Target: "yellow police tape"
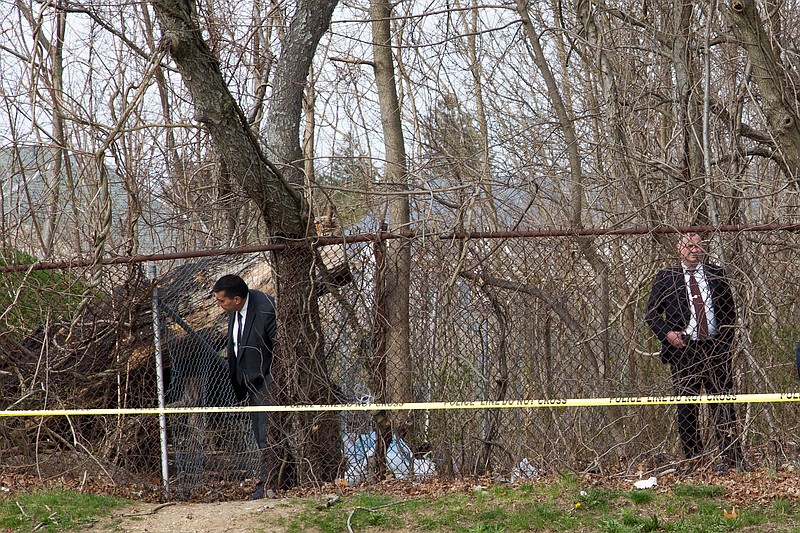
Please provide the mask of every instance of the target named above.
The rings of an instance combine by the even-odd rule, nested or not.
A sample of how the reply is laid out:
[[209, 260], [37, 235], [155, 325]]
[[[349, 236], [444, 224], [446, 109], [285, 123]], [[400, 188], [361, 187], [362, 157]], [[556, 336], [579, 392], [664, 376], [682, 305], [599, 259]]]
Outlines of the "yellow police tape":
[[245, 412], [263, 411], [268, 412], [368, 411], [396, 410], [495, 409], [520, 408], [579, 407], [613, 406], [628, 405], [632, 406], [655, 405], [725, 403], [755, 403], [796, 402], [800, 401], [800, 392], [782, 392], [780, 393], [700, 395], [694, 396], [654, 396], [632, 397], [579, 398], [573, 399], [561, 398], [502, 400], [420, 402], [404, 403], [361, 403], [317, 405], [230, 406], [226, 407], [136, 408], [31, 410], [10, 410], [0, 411], [0, 417], [27, 417], [97, 415], [193, 414], [202, 413]]

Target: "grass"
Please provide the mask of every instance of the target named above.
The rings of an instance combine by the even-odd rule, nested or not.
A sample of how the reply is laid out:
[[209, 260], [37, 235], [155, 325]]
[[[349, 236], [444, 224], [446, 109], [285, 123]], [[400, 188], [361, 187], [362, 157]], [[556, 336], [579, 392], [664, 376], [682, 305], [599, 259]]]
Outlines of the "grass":
[[33, 531], [50, 532], [83, 529], [92, 524], [100, 517], [108, 515], [112, 510], [128, 502], [126, 500], [105, 496], [100, 496], [57, 489], [38, 493], [20, 494], [12, 498], [0, 500], [0, 531]]
[[779, 531], [800, 533], [800, 504], [786, 499], [776, 499], [770, 505], [737, 507], [735, 516], [724, 487], [712, 485], [675, 485], [668, 491], [642, 490], [615, 490], [596, 488], [581, 488], [579, 479], [566, 477], [555, 483], [489, 487], [467, 494], [449, 494], [421, 499], [406, 499], [396, 496], [362, 494], [342, 499], [338, 504], [326, 509], [317, 509], [315, 501], [301, 501], [301, 511], [284, 524], [289, 532], [338, 532], [350, 530], [360, 532], [402, 531], [409, 532], [423, 531], [463, 533], [508, 533], [525, 531], [626, 533], [661, 532], [709, 533], [743, 531]]
[[[737, 506], [734, 515], [732, 500], [726, 488], [714, 485], [680, 484], [654, 490], [635, 490], [583, 487], [579, 479], [567, 476], [554, 481], [524, 484], [517, 486], [501, 485], [477, 488], [469, 493], [448, 493], [437, 496], [403, 497], [364, 490], [326, 507], [317, 499], [282, 500], [278, 505], [291, 510], [281, 515], [278, 522], [289, 532], [373, 532], [510, 533], [524, 531], [626, 533], [659, 532], [705, 533], [771, 531], [800, 533], [800, 502], [779, 497], [766, 504]], [[110, 515], [113, 509], [131, 503], [127, 500], [61, 490], [0, 497], [0, 532], [37, 531], [52, 532], [83, 529]], [[273, 517], [263, 518], [266, 529], [276, 526]], [[217, 507], [215, 512], [225, 512]]]

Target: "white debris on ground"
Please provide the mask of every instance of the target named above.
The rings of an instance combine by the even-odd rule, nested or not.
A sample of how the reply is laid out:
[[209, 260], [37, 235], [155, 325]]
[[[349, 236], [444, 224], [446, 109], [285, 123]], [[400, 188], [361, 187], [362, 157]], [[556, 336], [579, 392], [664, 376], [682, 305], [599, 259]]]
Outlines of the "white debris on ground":
[[539, 478], [542, 474], [532, 461], [527, 458], [523, 458], [518, 465], [512, 472], [511, 479], [512, 483], [522, 480], [527, 480]]
[[[394, 475], [395, 479], [426, 479], [432, 477], [435, 473], [435, 464], [426, 457], [414, 458], [411, 449], [401, 438], [394, 435], [386, 451], [386, 466]], [[348, 466], [344, 474], [344, 478], [350, 486], [357, 485], [365, 481], [368, 471], [368, 460], [375, 454], [376, 440], [375, 431], [367, 434], [344, 434], [344, 454], [348, 462]]]
[[634, 487], [638, 489], [648, 489], [657, 486], [657, 477], [650, 477], [650, 478], [634, 482]]

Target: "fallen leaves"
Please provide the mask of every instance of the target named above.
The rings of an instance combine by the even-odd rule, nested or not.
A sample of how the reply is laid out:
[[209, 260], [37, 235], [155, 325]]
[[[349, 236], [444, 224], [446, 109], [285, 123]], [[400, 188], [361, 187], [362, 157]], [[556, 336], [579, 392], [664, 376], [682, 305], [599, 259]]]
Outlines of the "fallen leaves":
[[[676, 474], [658, 475], [658, 486], [653, 489], [659, 492], [670, 492], [674, 484], [710, 484], [725, 487], [725, 505], [733, 506], [724, 513], [740, 516], [741, 508], [753, 505], [766, 506], [778, 499], [800, 501], [800, 476], [789, 469], [759, 468], [748, 472], [732, 472], [724, 476], [698, 474], [690, 478]], [[63, 469], [49, 478], [14, 470], [6, 465], [0, 476], [0, 499], [14, 498], [16, 494], [58, 487], [81, 492], [110, 495], [153, 503], [160, 503], [166, 501], [160, 479], [148, 479], [131, 482], [114, 483], [103, 473], [74, 468], [74, 476], [65, 475]], [[424, 481], [388, 479], [367, 486], [372, 493], [382, 493], [400, 498], [435, 498], [454, 493], [467, 494], [487, 487], [509, 484], [502, 477], [491, 475], [458, 479], [436, 478]], [[248, 498], [255, 480], [240, 482], [206, 481], [204, 488], [181, 496], [187, 502], [214, 502], [244, 500]], [[349, 487], [342, 479], [331, 483], [311, 488], [297, 488], [281, 492], [280, 496], [303, 497], [318, 497], [322, 494], [351, 495], [363, 490], [365, 486]], [[631, 491], [631, 476], [604, 476], [593, 474], [586, 474], [580, 477], [582, 486], [624, 491]], [[558, 483], [564, 479], [557, 475], [539, 478], [535, 484]]]

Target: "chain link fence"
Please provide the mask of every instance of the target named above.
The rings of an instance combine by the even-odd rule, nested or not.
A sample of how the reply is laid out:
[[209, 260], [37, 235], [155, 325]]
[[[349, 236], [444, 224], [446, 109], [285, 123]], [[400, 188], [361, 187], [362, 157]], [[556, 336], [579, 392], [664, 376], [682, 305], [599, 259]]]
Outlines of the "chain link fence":
[[[341, 402], [413, 401], [418, 402], [671, 395], [669, 369], [659, 361], [657, 342], [642, 318], [655, 271], [676, 262], [674, 233], [621, 231], [611, 235], [486, 234], [480, 238], [412, 237], [386, 240], [377, 235], [353, 237], [344, 245], [318, 248], [329, 271], [312, 295], [318, 304], [327, 379]], [[224, 273], [240, 274], [252, 288], [275, 294], [277, 250], [240, 253], [227, 249], [195, 257], [168, 256], [109, 264], [47, 268], [3, 267], [0, 342], [0, 401], [5, 410], [38, 409], [151, 408], [159, 405], [155, 354], [162, 354], [166, 407], [237, 406], [223, 359], [227, 319], [209, 294], [215, 280]], [[672, 406], [620, 406], [394, 412], [344, 411], [337, 415], [340, 439], [326, 443], [341, 455], [336, 477], [352, 485], [394, 475], [399, 478], [460, 477], [492, 473], [515, 479], [567, 471], [594, 471], [605, 474], [641, 472], [681, 459]], [[798, 388], [793, 352], [799, 338], [798, 315], [799, 241], [796, 232], [779, 228], [716, 233], [710, 243], [711, 259], [726, 266], [738, 309], [734, 365], [737, 393], [785, 392]], [[115, 480], [159, 479], [159, 417], [151, 415], [0, 417], [0, 462], [5, 470], [36, 471], [46, 479], [93, 465]], [[166, 415], [170, 486], [185, 498], [219, 481], [240, 481], [257, 476], [258, 456], [248, 413], [232, 411]], [[745, 452], [751, 463], [779, 467], [797, 462], [800, 418], [794, 404], [736, 404]], [[402, 301], [387, 281], [399, 249], [392, 242], [410, 248], [408, 307], [408, 356], [386, 351], [397, 328], [391, 307]], [[285, 425], [295, 461], [304, 461], [304, 439], [316, 430], [314, 418], [289, 415]], [[27, 258], [6, 253], [3, 265], [25, 265]], [[705, 419], [706, 442], [715, 442]], [[323, 283], [338, 268], [336, 283]], [[285, 361], [290, 382], [294, 361]], [[409, 383], [406, 396], [396, 383]]]

